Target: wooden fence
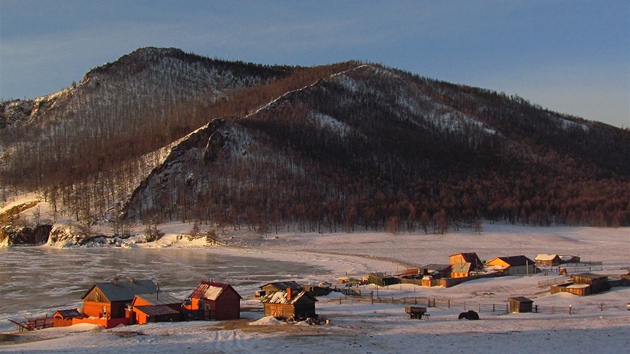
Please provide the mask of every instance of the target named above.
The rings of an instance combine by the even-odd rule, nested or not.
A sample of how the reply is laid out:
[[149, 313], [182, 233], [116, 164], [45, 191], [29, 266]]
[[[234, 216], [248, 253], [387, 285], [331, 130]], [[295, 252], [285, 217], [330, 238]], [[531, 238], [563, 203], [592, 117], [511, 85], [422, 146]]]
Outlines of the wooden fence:
[[[355, 296], [348, 296], [331, 299], [318, 298], [320, 301], [337, 302], [340, 304], [346, 303], [369, 302], [373, 304], [390, 304], [413, 305], [425, 306], [428, 308], [450, 309], [458, 311], [465, 311], [472, 310], [481, 313], [496, 315], [503, 315], [509, 313], [509, 303], [484, 303], [476, 301], [444, 298], [408, 297], [378, 296], [371, 292], [370, 294], [366, 294]], [[546, 314], [584, 314], [612, 310], [621, 310], [626, 311], [628, 306], [626, 303], [602, 303], [583, 304], [578, 307], [570, 306], [545, 306], [533, 305], [532, 312]]]

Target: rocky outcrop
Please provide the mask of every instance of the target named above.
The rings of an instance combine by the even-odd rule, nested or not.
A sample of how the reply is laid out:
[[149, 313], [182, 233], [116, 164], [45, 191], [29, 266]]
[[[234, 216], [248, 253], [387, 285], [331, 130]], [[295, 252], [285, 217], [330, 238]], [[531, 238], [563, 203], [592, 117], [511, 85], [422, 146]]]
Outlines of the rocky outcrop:
[[52, 225], [39, 225], [33, 228], [29, 227], [21, 227], [7, 226], [0, 228], [0, 243], [10, 246], [19, 245], [39, 245], [47, 243], [52, 229]]

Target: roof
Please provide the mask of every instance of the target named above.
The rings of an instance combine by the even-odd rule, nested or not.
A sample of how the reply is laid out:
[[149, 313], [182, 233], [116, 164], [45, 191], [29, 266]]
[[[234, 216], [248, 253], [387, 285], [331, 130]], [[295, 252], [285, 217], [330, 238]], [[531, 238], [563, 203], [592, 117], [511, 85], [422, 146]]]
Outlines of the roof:
[[452, 267], [451, 266], [450, 264], [428, 264], [421, 267], [419, 268], [424, 269], [435, 271], [442, 271], [447, 270]]
[[309, 299], [314, 302], [318, 300], [310, 295], [307, 291], [302, 291], [298, 294], [294, 296], [289, 301], [287, 298], [287, 291], [278, 291], [266, 296], [266, 297], [261, 300], [262, 303], [277, 304], [294, 304], [298, 302], [302, 298]]
[[575, 275], [575, 277], [580, 277], [592, 279], [601, 279], [608, 278], [608, 276], [607, 275], [603, 275], [591, 273], [582, 273], [578, 274], [573, 274], [571, 275], [572, 279]]
[[535, 258], [535, 260], [539, 260], [543, 261], [548, 260], [553, 260], [557, 258], [561, 258], [556, 254], [538, 254]]
[[466, 252], [464, 253], [459, 253], [450, 255], [449, 258], [456, 256], [461, 256], [465, 262], [470, 262], [473, 268], [474, 269], [483, 268], [483, 263], [475, 252]]
[[177, 298], [170, 294], [159, 291], [159, 292], [147, 294], [137, 294], [134, 296], [143, 300], [152, 305], [164, 305], [181, 304], [183, 301]]
[[511, 266], [520, 266], [533, 265], [536, 263], [524, 255], [517, 255], [519, 256], [498, 257], [497, 258], [510, 265]]
[[157, 286], [152, 280], [135, 280], [131, 279], [129, 280], [118, 280], [114, 285], [114, 282], [99, 282], [92, 285], [80, 299], [84, 299], [96, 286], [100, 291], [110, 302], [119, 301], [130, 301], [138, 294], [157, 293]]
[[453, 267], [452, 272], [455, 273], [469, 273], [472, 266], [473, 265], [469, 262], [465, 262], [467, 263], [456, 263]]
[[179, 314], [179, 312], [165, 305], [150, 305], [146, 306], [135, 306], [133, 310], [141, 312], [149, 316], [169, 315], [172, 314]]
[[283, 282], [274, 282], [268, 283], [260, 287], [262, 289], [263, 287], [271, 285], [282, 291], [283, 290], [287, 290], [285, 289], [290, 288], [294, 290], [302, 290], [302, 286], [296, 282], [294, 281], [285, 281]]
[[227, 289], [231, 289], [233, 291], [241, 298], [243, 298], [228, 284], [215, 282], [201, 281], [197, 287], [191, 294], [188, 298], [196, 298], [200, 299], [202, 298], [214, 301]]
[[533, 300], [530, 299], [525, 297], [510, 297], [509, 300], [515, 300], [521, 302], [526, 302], [533, 303]]
[[573, 289], [586, 288], [590, 287], [590, 284], [572, 284], [567, 286], [567, 289]]

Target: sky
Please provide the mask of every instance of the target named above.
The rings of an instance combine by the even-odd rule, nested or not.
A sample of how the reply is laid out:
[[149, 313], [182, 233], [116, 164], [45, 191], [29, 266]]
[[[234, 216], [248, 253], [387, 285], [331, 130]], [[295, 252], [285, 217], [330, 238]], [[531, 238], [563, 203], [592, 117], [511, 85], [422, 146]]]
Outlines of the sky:
[[258, 63], [308, 66], [355, 60], [378, 63], [430, 78], [517, 95], [551, 110], [630, 129], [630, 0], [493, 0], [337, 1], [329, 0], [305, 1], [123, 0], [94, 1], [72, 0], [0, 0], [0, 100], [34, 98], [55, 92], [79, 82], [90, 69], [115, 60], [141, 47], [174, 47], [190, 53], [216, 58]]

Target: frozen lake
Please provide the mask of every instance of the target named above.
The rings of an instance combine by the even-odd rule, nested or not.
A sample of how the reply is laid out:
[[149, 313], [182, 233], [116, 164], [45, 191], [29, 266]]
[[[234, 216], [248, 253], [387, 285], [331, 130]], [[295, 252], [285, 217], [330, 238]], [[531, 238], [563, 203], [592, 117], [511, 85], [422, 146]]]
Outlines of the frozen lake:
[[[300, 280], [301, 276], [316, 274], [326, 275], [331, 271], [311, 265], [274, 260], [270, 261], [262, 258], [242, 257], [219, 254], [214, 254], [203, 248], [136, 248], [132, 249], [114, 248], [81, 248], [59, 249], [47, 247], [9, 247], [0, 249], [0, 325], [0, 333], [16, 329], [7, 319], [53, 312], [57, 309], [77, 308], [81, 306], [81, 297], [94, 282], [109, 281], [116, 275], [120, 278], [131, 277], [138, 279], [149, 279], [157, 282], [162, 290], [183, 298], [192, 292], [200, 280], [212, 280], [229, 283], [239, 291], [253, 291], [259, 286], [274, 280]], [[244, 298], [251, 297], [249, 293], [241, 293]]]

